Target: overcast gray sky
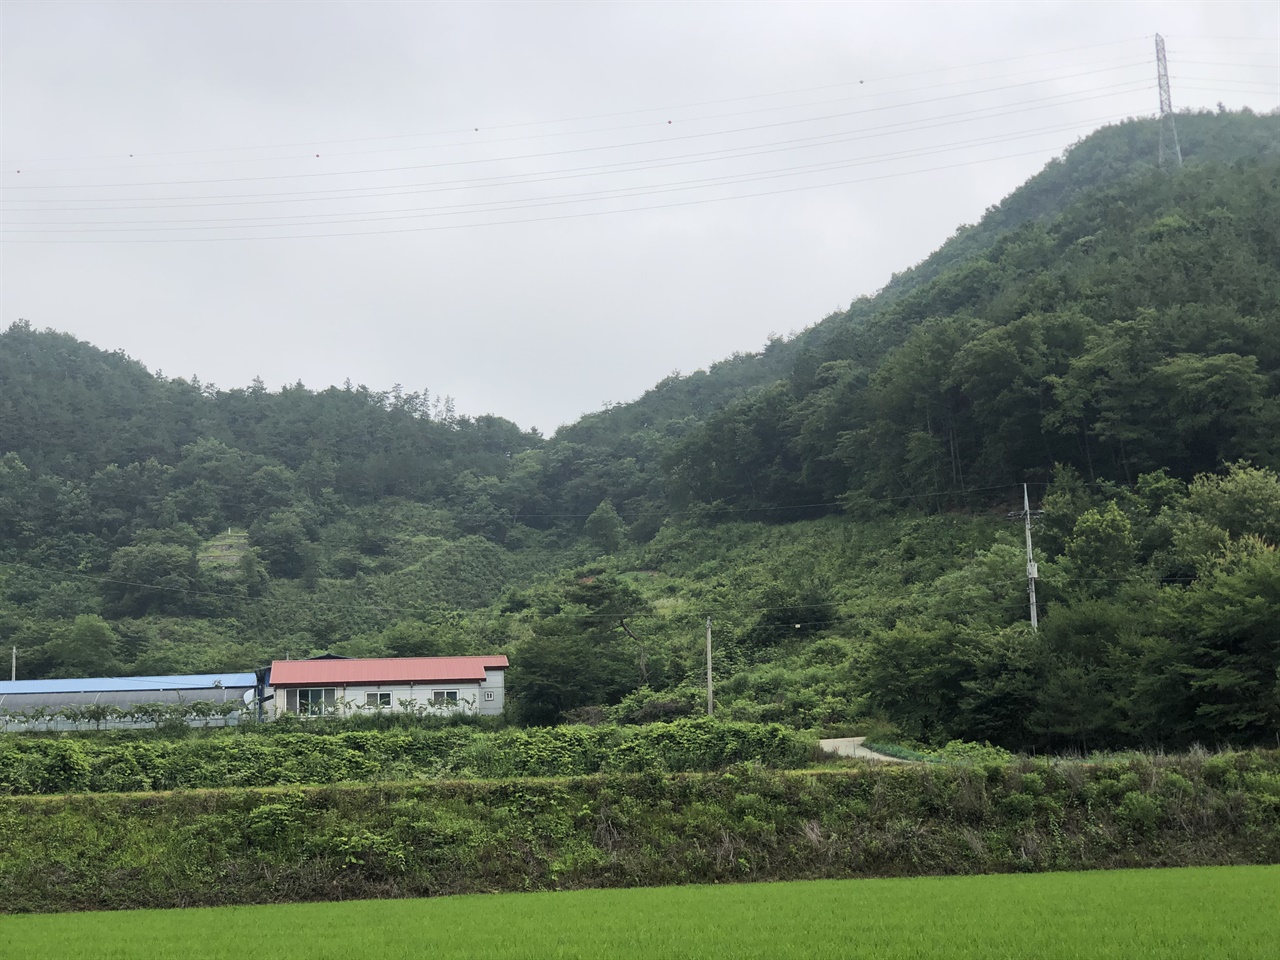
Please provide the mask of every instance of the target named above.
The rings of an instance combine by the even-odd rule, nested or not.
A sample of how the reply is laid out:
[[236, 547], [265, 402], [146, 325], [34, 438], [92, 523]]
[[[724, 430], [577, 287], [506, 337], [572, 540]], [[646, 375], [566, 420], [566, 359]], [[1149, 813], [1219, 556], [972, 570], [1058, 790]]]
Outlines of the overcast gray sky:
[[1167, 38], [1174, 106], [1275, 109], [1280, 102], [1280, 2], [1041, 3], [24, 3], [2, 2], [0, 326], [22, 318], [131, 355], [156, 370], [233, 387], [260, 376], [272, 387], [299, 380], [314, 388], [351, 381], [452, 395], [463, 414], [496, 413], [546, 432], [606, 403], [631, 400], [675, 368], [687, 372], [812, 324], [926, 255], [1077, 139], [1106, 122], [1157, 110], [1153, 34]]

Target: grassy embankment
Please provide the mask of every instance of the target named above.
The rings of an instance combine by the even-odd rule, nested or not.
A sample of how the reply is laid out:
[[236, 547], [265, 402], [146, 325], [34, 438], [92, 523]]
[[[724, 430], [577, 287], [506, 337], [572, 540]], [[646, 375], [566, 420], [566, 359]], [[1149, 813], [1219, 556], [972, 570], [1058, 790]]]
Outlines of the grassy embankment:
[[439, 899], [12, 917], [0, 919], [0, 958], [16, 960], [217, 960], [368, 957], [372, 960], [486, 958], [763, 958], [912, 958], [942, 956], [986, 960], [1029, 957], [1145, 960], [1149, 958], [1260, 958], [1274, 955], [1276, 903], [1280, 900], [1280, 866], [1006, 876], [815, 882], [457, 897]]
[[0, 798], [0, 911], [21, 912], [247, 904], [730, 882], [1280, 863], [1280, 750], [1159, 758], [1136, 756], [1089, 764], [1025, 760], [981, 765], [913, 764], [803, 772], [738, 765], [716, 773], [609, 773], [583, 777], [464, 780]]

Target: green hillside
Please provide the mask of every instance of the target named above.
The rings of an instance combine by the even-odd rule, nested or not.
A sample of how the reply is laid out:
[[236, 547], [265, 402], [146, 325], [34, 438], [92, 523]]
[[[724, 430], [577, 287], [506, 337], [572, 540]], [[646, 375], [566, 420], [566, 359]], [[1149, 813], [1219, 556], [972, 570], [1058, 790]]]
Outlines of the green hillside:
[[[894, 275], [878, 294], [856, 298], [847, 311], [832, 314], [792, 340], [774, 339], [758, 354], [737, 354], [703, 371], [667, 378], [634, 403], [615, 406], [563, 429], [557, 437], [583, 443], [633, 433], [639, 428], [691, 416], [699, 417], [757, 387], [786, 377], [801, 353], [821, 352], [829, 341], [837, 339], [951, 268], [981, 257], [1002, 235], [1028, 224], [1052, 220], [1074, 201], [1098, 190], [1126, 183], [1154, 172], [1159, 140], [1158, 126], [1146, 121], [1130, 121], [1105, 127], [1071, 146], [1066, 153], [989, 210], [977, 224], [960, 226], [953, 237], [925, 260]], [[1187, 164], [1229, 164], [1247, 158], [1274, 161], [1280, 152], [1280, 130], [1274, 117], [1260, 117], [1246, 113], [1186, 114], [1179, 117], [1180, 142]]]
[[[888, 732], [936, 744], [960, 737], [1036, 749], [1271, 742], [1280, 719], [1280, 526], [1280, 116], [1205, 112], [1178, 117], [1186, 162], [1179, 172], [1153, 169], [1155, 123], [1130, 120], [1087, 137], [920, 264], [796, 337], [659, 384], [636, 402], [595, 413], [545, 439], [496, 416], [464, 417], [425, 390], [223, 388], [154, 375], [135, 360], [20, 321], [0, 334], [0, 642], [19, 648], [20, 677], [236, 669], [323, 650], [368, 656], [504, 651], [512, 656], [513, 721], [544, 724], [566, 716], [641, 721], [696, 711], [704, 669], [705, 620], [712, 618], [719, 709], [735, 718]], [[1023, 528], [1005, 515], [1021, 509], [1022, 483], [1045, 512], [1036, 525], [1041, 630], [1028, 628]]]

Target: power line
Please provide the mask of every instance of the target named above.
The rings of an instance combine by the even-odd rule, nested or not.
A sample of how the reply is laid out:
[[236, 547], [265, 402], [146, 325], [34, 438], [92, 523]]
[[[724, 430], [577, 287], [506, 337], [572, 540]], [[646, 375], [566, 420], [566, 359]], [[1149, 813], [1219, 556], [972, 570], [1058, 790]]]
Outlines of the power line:
[[[11, 190], [52, 190], [204, 185], [208, 184], [260, 182], [369, 175], [375, 173], [390, 173], [447, 167], [467, 166], [484, 163], [532, 160], [693, 140], [793, 126], [949, 101], [988, 93], [1005, 91], [1090, 74], [1086, 73], [999, 86], [960, 94], [952, 94], [813, 117], [740, 127], [727, 130], [681, 135], [673, 137], [583, 147], [537, 153], [357, 170], [255, 176], [93, 184], [67, 184], [7, 186], [0, 189]], [[1077, 97], [1078, 92], [1055, 95], [1045, 99]], [[1110, 86], [1114, 88], [1138, 84], [1146, 81], [1132, 81]]]
[[786, 177], [802, 176], [855, 166], [884, 163], [938, 154], [957, 149], [1006, 143], [1084, 127], [1121, 118], [1121, 114], [1039, 129], [1010, 136], [988, 137], [948, 143], [925, 149], [842, 159], [797, 167], [779, 168], [751, 174], [728, 174], [696, 180], [677, 181], [653, 186], [622, 187], [609, 190], [544, 196], [518, 201], [485, 201], [445, 206], [358, 211], [342, 214], [329, 213], [177, 220], [55, 221], [46, 224], [10, 219], [5, 228], [11, 233], [83, 232], [63, 230], [67, 227], [91, 226], [99, 229], [91, 232], [145, 232], [136, 224], [153, 225], [150, 229], [163, 231], [217, 229], [206, 225], [227, 223], [255, 227], [264, 225], [253, 221], [292, 221], [329, 218], [318, 222], [326, 225], [422, 218], [428, 216], [455, 216], [468, 211], [490, 213], [601, 200], [653, 196], [680, 190], [705, 189], [710, 186], [736, 185]]
[[[1255, 94], [1266, 92], [1255, 89], [1228, 85], [1216, 84], [1212, 86], [1199, 86], [1180, 82], [1179, 89], [1200, 92], [1215, 93], [1213, 94], [1224, 93]], [[1280, 80], [1272, 88], [1280, 95]]]
[[1242, 41], [1256, 43], [1262, 42], [1274, 44], [1276, 40], [1256, 35], [1252, 36], [1204, 36], [1198, 35], [1187, 39], [1192, 42], [1215, 41]]
[[[1235, 85], [1261, 87], [1268, 89], [1273, 89], [1280, 85], [1280, 75], [1274, 80], [1252, 80], [1233, 78], [1225, 81]], [[1173, 74], [1172, 79], [1192, 81], [1201, 83], [1214, 82], [1219, 78], [1189, 75]]]
[[23, 243], [42, 244], [65, 243], [113, 243], [224, 242], [318, 239], [358, 236], [371, 236], [477, 228], [546, 222], [668, 209], [745, 199], [750, 199], [892, 179], [1032, 156], [1043, 156], [1042, 149], [894, 173], [724, 197], [707, 198], [608, 210], [476, 223], [398, 228], [394, 229], [272, 236], [205, 237], [141, 239], [51, 239], [45, 240], [0, 238], [0, 243]]
[[[1039, 108], [1033, 105], [1066, 98], [1080, 102], [1078, 94], [1056, 94], [1004, 105], [949, 113], [943, 118], [930, 118], [929, 122], [901, 121], [874, 127], [709, 151], [670, 155], [658, 158], [574, 167], [532, 176], [518, 174], [406, 184], [387, 193], [387, 187], [351, 187], [326, 190], [280, 191], [269, 193], [144, 198], [148, 200], [164, 199], [165, 203], [145, 206], [100, 208], [89, 207], [45, 208], [52, 210], [170, 209], [171, 202], [180, 200], [209, 201], [189, 204], [193, 206], [237, 206], [262, 203], [302, 202], [324, 199], [333, 193], [332, 201], [387, 197], [491, 185], [503, 187], [606, 174], [611, 172], [626, 173], [728, 159], [739, 159], [798, 149], [892, 136], [1023, 113]], [[38, 204], [67, 203], [65, 198], [47, 199], [8, 199], [5, 204]], [[80, 202], [105, 203], [132, 203], [138, 198], [105, 198]], [[1103, 99], [1109, 92], [1128, 92], [1107, 86], [1102, 95], [1083, 99]], [[1146, 87], [1147, 80], [1122, 85]], [[223, 203], [229, 199], [245, 202]]]
[[[541, 125], [545, 126], [617, 117], [666, 112], [836, 89], [958, 70], [1029, 59], [1043, 59], [1061, 54], [1133, 43], [1149, 39], [1147, 35], [1047, 51], [925, 69], [876, 77], [868, 77], [831, 84], [798, 88], [775, 92], [699, 101], [689, 103], [585, 115], [549, 120], [528, 121], [508, 124], [483, 124], [479, 127], [455, 128], [431, 132], [329, 140], [296, 141], [248, 146], [142, 153], [136, 156], [180, 156], [217, 151], [278, 149], [292, 147], [311, 147], [465, 134], [474, 132], [478, 129], [491, 130], [518, 129]], [[46, 162], [62, 159], [116, 159], [118, 153], [76, 158], [33, 158], [33, 162]], [[11, 159], [5, 158], [2, 162], [9, 164]]]
[[[563, 131], [463, 142], [324, 153], [325, 159], [376, 154], [446, 150], [456, 148], [488, 147], [498, 144], [561, 137], [582, 137], [623, 130], [661, 128], [674, 122], [656, 120], [643, 123], [585, 130]], [[114, 170], [131, 170], [217, 164], [255, 164], [291, 160], [309, 160], [320, 155], [289, 154], [267, 157], [227, 158], [150, 164], [127, 164], [110, 168]], [[813, 107], [866, 99], [866, 93], [836, 99], [756, 108], [752, 110], [682, 118], [678, 121], [681, 127], [700, 122], [778, 111], [797, 111]], [[1126, 56], [1124, 63], [1096, 70], [1059, 77], [1050, 77], [1031, 82], [1042, 83], [1147, 66], [1147, 59], [1135, 60]], [[1016, 74], [943, 82], [891, 92], [896, 94], [935, 90], [942, 87], [1026, 76], [1027, 70]], [[61, 167], [42, 171], [49, 173], [64, 173], [103, 169], [98, 167]], [[3, 164], [25, 169], [29, 163], [5, 159]], [[1032, 73], [1062, 67], [1035, 68]], [[719, 135], [714, 131], [707, 135]]]
[[1188, 59], [1179, 57], [1176, 61], [1177, 64], [1207, 65], [1219, 67], [1239, 69], [1274, 69], [1280, 66], [1280, 60], [1274, 60], [1263, 63], [1248, 63], [1240, 60], [1232, 61], [1211, 61]]

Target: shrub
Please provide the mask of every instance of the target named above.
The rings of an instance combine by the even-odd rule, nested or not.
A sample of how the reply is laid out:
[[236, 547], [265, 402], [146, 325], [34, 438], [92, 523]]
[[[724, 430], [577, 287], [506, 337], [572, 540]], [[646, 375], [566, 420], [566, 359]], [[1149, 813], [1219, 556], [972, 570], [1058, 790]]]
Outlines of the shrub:
[[1162, 808], [1158, 798], [1135, 791], [1131, 791], [1125, 794], [1116, 812], [1116, 820], [1133, 834], [1144, 836], [1152, 834], [1158, 825], [1161, 818]]
[[0, 794], [130, 791], [467, 777], [577, 776], [604, 771], [706, 771], [749, 760], [771, 767], [793, 767], [807, 763], [812, 742], [783, 727], [721, 721], [703, 717], [639, 726], [599, 725], [486, 731], [470, 726], [354, 731], [326, 735], [286, 724], [272, 730], [192, 731], [182, 739], [127, 739], [89, 734], [59, 738], [13, 735], [0, 739]]

